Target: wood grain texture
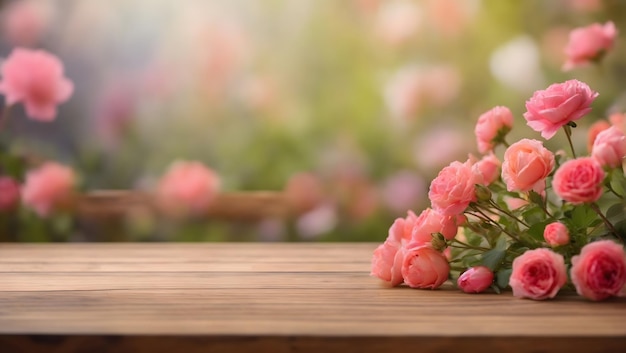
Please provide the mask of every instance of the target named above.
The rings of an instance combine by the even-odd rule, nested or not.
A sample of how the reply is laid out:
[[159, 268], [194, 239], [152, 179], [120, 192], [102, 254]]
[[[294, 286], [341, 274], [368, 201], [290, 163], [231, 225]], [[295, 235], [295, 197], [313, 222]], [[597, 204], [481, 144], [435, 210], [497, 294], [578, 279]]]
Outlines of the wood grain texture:
[[499, 350], [509, 352], [612, 352], [626, 345], [626, 299], [616, 299], [600, 303], [589, 302], [571, 293], [559, 295], [555, 301], [543, 302], [515, 299], [510, 293], [470, 295], [461, 293], [448, 286], [436, 291], [385, 287], [368, 275], [372, 251], [377, 244], [223, 244], [160, 244], [0, 244], [0, 352], [24, 352], [117, 351], [122, 352], [221, 351], [330, 352], [408, 350], [443, 352]]

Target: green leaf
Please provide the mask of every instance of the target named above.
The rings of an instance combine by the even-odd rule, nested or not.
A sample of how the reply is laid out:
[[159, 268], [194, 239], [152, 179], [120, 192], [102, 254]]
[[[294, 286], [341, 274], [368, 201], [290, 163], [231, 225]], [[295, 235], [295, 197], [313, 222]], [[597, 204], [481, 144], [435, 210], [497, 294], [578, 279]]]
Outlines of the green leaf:
[[508, 268], [509, 269], [503, 269], [499, 270], [496, 274], [496, 283], [499, 288], [503, 289], [507, 287], [508, 286], [510, 277], [512, 273], [512, 269]]
[[533, 190], [530, 190], [528, 195], [531, 202], [538, 205], [543, 205], [544, 201], [543, 197], [538, 193]]
[[574, 207], [571, 217], [573, 225], [577, 228], [581, 229], [585, 229], [589, 227], [592, 222], [596, 220], [597, 215], [593, 209], [589, 205], [585, 204]]
[[626, 184], [626, 178], [622, 172], [621, 173], [621, 169], [617, 170], [616, 170], [611, 173], [610, 186], [616, 193], [622, 196], [626, 195], [625, 194]]
[[543, 241], [544, 237], [543, 238], [545, 227], [552, 221], [547, 220], [546, 221], [535, 223], [531, 225], [531, 227], [525, 232], [533, 239], [539, 241]]
[[544, 212], [540, 207], [534, 206], [536, 207], [531, 207], [522, 213], [522, 216], [525, 222], [532, 225], [533, 224], [544, 221], [545, 217], [545, 213]]
[[606, 212], [606, 216], [608, 220], [612, 223], [616, 223], [626, 219], [626, 206], [623, 202], [619, 202], [609, 207]]
[[498, 267], [504, 258], [506, 253], [507, 241], [506, 236], [501, 235], [497, 242], [495, 247], [492, 249], [483, 253], [482, 258], [482, 264], [487, 267], [493, 271]]

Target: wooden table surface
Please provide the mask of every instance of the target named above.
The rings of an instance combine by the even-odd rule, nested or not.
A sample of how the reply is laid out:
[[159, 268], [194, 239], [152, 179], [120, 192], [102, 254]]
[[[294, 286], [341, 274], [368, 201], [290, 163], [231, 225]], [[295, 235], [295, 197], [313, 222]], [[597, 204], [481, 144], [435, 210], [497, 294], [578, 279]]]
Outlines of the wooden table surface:
[[0, 352], [281, 352], [385, 352], [389, 351], [442, 352], [615, 352], [626, 351], [626, 299], [616, 299], [600, 303], [592, 303], [574, 295], [563, 294], [553, 301], [539, 302], [513, 298], [511, 293], [467, 295], [448, 287], [438, 290], [415, 290], [404, 287], [384, 288], [378, 280], [369, 276], [370, 258], [376, 244], [267, 244], [249, 243], [227, 244], [117, 244], [0, 244]]

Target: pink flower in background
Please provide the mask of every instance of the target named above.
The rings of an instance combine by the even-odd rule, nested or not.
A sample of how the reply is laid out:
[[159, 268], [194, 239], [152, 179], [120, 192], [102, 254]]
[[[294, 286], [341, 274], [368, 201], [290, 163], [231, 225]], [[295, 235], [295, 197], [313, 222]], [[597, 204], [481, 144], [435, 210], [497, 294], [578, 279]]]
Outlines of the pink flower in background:
[[614, 113], [609, 116], [609, 120], [611, 124], [619, 129], [623, 132], [626, 133], [626, 114], [620, 113]]
[[484, 291], [491, 286], [493, 282], [494, 276], [493, 272], [488, 268], [484, 266], [475, 266], [462, 273], [459, 277], [457, 281], [457, 285], [463, 292], [468, 293], [480, 293]]
[[446, 216], [430, 208], [427, 208], [417, 217], [411, 235], [411, 243], [423, 245], [431, 242], [433, 233], [440, 233], [448, 240], [453, 239], [457, 233], [458, 228], [458, 224], [463, 222], [458, 215]]
[[482, 178], [481, 184], [487, 186], [494, 182], [500, 175], [500, 171], [501, 163], [495, 154], [491, 153], [486, 155], [480, 160], [474, 163], [474, 167], [476, 171]]
[[509, 146], [505, 152], [502, 167], [502, 177], [507, 186], [507, 191], [528, 191], [533, 190], [541, 193], [545, 188], [545, 179], [550, 174], [554, 167], [555, 163], [554, 155], [547, 149], [543, 145], [540, 141], [528, 139], [523, 139]]
[[176, 161], [169, 168], [165, 174], [160, 180], [155, 193], [156, 199], [160, 207], [167, 213], [175, 217], [189, 215], [198, 215], [206, 211], [217, 195], [220, 187], [220, 182], [219, 177], [215, 172], [199, 162], [191, 161]]
[[514, 197], [504, 196], [504, 200], [510, 210], [515, 210], [520, 208], [526, 205], [528, 205], [528, 201], [527, 200]]
[[600, 120], [595, 122], [590, 126], [590, 127], [588, 131], [587, 138], [587, 147], [588, 151], [591, 151], [592, 149], [593, 144], [598, 134], [603, 131], [607, 129], [612, 126], [605, 120]]
[[560, 222], [554, 222], [549, 224], [545, 227], [543, 236], [545, 240], [550, 246], [555, 247], [565, 245], [570, 242], [570, 236], [568, 228], [564, 224]]
[[458, 160], [467, 156], [467, 150], [470, 149], [474, 141], [468, 137], [467, 132], [453, 127], [450, 125], [445, 126], [440, 126], [424, 131], [421, 135], [416, 138], [413, 148], [415, 161], [419, 167], [432, 172], [438, 171], [450, 163], [450, 161]]
[[511, 129], [513, 125], [513, 116], [509, 108], [501, 106], [497, 106], [481, 115], [475, 127], [475, 133], [478, 145], [478, 151], [484, 154], [494, 149], [496, 136], [504, 137]]
[[616, 127], [614, 126], [600, 132], [597, 136], [592, 147], [591, 155], [602, 165], [614, 168], [620, 167], [626, 155], [626, 135]]
[[450, 104], [458, 95], [461, 87], [462, 77], [457, 68], [451, 65], [442, 64], [440, 65], [434, 65], [423, 68], [421, 74], [422, 90], [422, 94], [425, 103], [435, 106], [441, 107]]
[[413, 288], [426, 289], [435, 289], [441, 286], [448, 278], [450, 270], [450, 266], [444, 255], [440, 252], [427, 245], [415, 245], [409, 244], [404, 252], [404, 258], [401, 272], [405, 283]]
[[596, 23], [589, 26], [575, 29], [570, 33], [569, 41], [565, 50], [567, 56], [567, 60], [562, 69], [566, 71], [579, 66], [581, 66], [600, 59], [605, 53], [613, 47], [617, 34], [617, 30], [613, 22], [610, 21], [603, 25]]
[[597, 301], [605, 299], [614, 296], [618, 296], [626, 283], [626, 259], [623, 246], [607, 239], [586, 244], [582, 249], [580, 254], [572, 258], [572, 267], [570, 272], [573, 284], [576, 288], [578, 294], [592, 300]]
[[407, 209], [411, 209], [425, 200], [426, 190], [426, 184], [423, 178], [417, 173], [407, 170], [403, 170], [391, 175], [384, 183], [382, 190], [382, 200], [390, 210], [399, 213], [404, 213]]
[[13, 1], [6, 6], [2, 13], [2, 31], [7, 41], [14, 46], [22, 46], [31, 47], [37, 44], [45, 34], [50, 26], [51, 16], [50, 10], [47, 6], [46, 2], [38, 1]]
[[10, 177], [4, 176], [0, 176], [0, 212], [12, 210], [16, 208], [19, 203], [20, 197], [20, 186], [17, 181]]
[[24, 182], [21, 195], [23, 204], [32, 209], [41, 217], [47, 217], [53, 212], [64, 208], [71, 200], [76, 182], [76, 177], [73, 170], [68, 167], [62, 165], [54, 162], [47, 162], [36, 169], [29, 171]]
[[400, 125], [407, 121], [415, 119], [418, 112], [423, 103], [423, 97], [421, 96], [422, 88], [421, 75], [417, 67], [410, 66], [401, 69], [394, 74], [384, 87], [384, 100], [389, 110], [394, 118], [399, 119]]
[[53, 55], [42, 50], [32, 50], [20, 48], [15, 48], [2, 64], [1, 70], [2, 78], [0, 85], [0, 92], [6, 96], [6, 104], [11, 105], [18, 103], [24, 103], [27, 115], [36, 120], [43, 121], [53, 121], [57, 113], [57, 105], [68, 100], [73, 92], [73, 83], [63, 76], [63, 66], [60, 60]]
[[432, 208], [444, 215], [457, 215], [463, 212], [471, 202], [476, 200], [475, 189], [475, 184], [479, 183], [482, 178], [475, 173], [469, 160], [464, 163], [454, 161], [448, 166], [442, 169], [437, 176], [431, 183], [428, 196], [431, 202]]
[[540, 133], [546, 139], [552, 138], [560, 128], [570, 122], [580, 119], [591, 111], [591, 104], [599, 94], [590, 89], [588, 85], [577, 80], [570, 80], [565, 82], [550, 85], [547, 89], [536, 91], [530, 99], [526, 103], [527, 112], [523, 114], [528, 126]]
[[312, 209], [303, 214], [296, 220], [295, 227], [300, 238], [306, 240], [312, 240], [330, 232], [337, 226], [339, 219], [337, 206], [331, 202], [325, 202]]
[[375, 25], [376, 34], [386, 43], [391, 46], [398, 46], [404, 44], [416, 34], [420, 26], [422, 21], [420, 8], [414, 2], [403, 0], [397, 0], [383, 2], [379, 7]]
[[542, 300], [554, 297], [567, 281], [567, 274], [563, 256], [545, 248], [538, 248], [540, 249], [528, 250], [523, 254], [514, 259], [512, 266], [512, 272], [509, 283], [513, 291], [513, 295], [517, 297]]
[[298, 212], [304, 212], [309, 211], [321, 204], [324, 199], [324, 187], [319, 177], [312, 173], [304, 172], [293, 174], [288, 180], [284, 190], [289, 204]]
[[371, 275], [377, 277], [393, 286], [397, 286], [403, 282], [402, 267], [404, 256], [403, 257], [404, 229], [405, 225], [403, 219], [397, 219], [390, 228], [388, 236], [384, 243], [378, 246], [374, 252], [372, 260]]
[[597, 160], [591, 157], [582, 157], [577, 159], [569, 160], [561, 165], [554, 175], [552, 183], [554, 191], [559, 198], [574, 204], [579, 204], [597, 201], [601, 196], [603, 191], [603, 187], [602, 183], [606, 174]]

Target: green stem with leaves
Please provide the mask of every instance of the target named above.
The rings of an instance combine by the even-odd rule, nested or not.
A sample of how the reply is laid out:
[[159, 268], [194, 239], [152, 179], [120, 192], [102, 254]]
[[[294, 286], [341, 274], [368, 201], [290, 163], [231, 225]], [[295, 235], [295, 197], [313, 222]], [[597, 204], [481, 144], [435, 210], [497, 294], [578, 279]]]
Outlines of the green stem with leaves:
[[509, 232], [504, 228], [497, 222], [492, 219], [476, 206], [470, 206], [474, 211], [479, 213], [480, 214], [487, 220], [492, 224], [499, 228], [501, 231], [513, 239], [518, 242], [521, 242], [519, 238], [515, 235]]
[[571, 135], [571, 126], [576, 127], [576, 125], [572, 122], [571, 122], [566, 125], [563, 126], [570, 148], [572, 152], [572, 155], [574, 159], [577, 158], [574, 147], [572, 142]]
[[603, 221], [609, 230], [612, 234], [619, 238], [621, 238], [619, 234], [612, 224], [611, 223], [604, 215], [596, 203], [591, 203], [590, 205], [591, 207], [598, 215]]

